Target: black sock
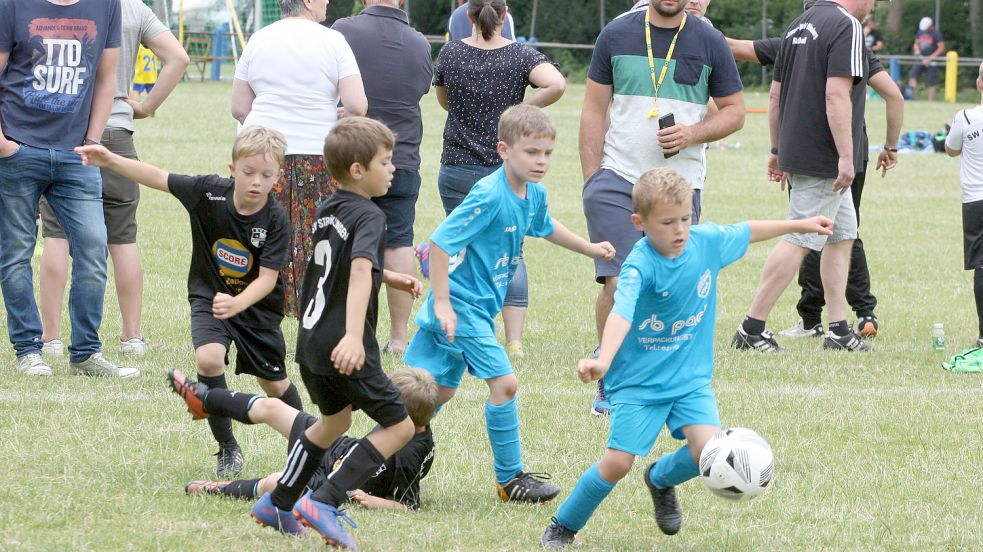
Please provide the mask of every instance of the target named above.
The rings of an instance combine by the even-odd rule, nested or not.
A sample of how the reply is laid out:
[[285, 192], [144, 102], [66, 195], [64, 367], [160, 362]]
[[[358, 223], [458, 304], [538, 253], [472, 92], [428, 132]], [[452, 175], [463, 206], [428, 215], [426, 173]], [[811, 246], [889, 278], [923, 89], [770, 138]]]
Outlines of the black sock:
[[312, 498], [317, 501], [338, 507], [348, 498], [347, 492], [357, 489], [376, 472], [380, 465], [386, 460], [367, 438], [363, 437], [353, 446], [327, 478], [322, 486], [315, 490]]
[[829, 330], [835, 335], [839, 337], [845, 336], [849, 334], [851, 330], [850, 326], [846, 320], [835, 322], [830, 322], [829, 326]]
[[742, 323], [742, 327], [745, 332], [750, 335], [760, 335], [765, 329], [765, 321], [756, 319], [746, 315]]
[[[226, 417], [211, 415], [207, 419], [212, 433], [216, 441], [221, 444], [232, 443], [236, 442], [232, 432], [232, 420]], [[228, 389], [226, 379], [224, 373], [217, 376], [206, 376], [199, 373], [198, 376], [199, 382], [205, 385], [211, 389]]]
[[271, 495], [272, 502], [277, 507], [283, 510], [291, 509], [300, 497], [305, 487], [319, 466], [326, 451], [310, 441], [304, 432], [294, 444], [288, 456], [283, 473]]
[[301, 397], [297, 388], [293, 383], [290, 383], [289, 387], [278, 397], [281, 401], [299, 411], [303, 411], [303, 405]]
[[209, 391], [206, 395], [204, 401], [205, 411], [212, 415], [209, 419], [215, 416], [222, 418], [231, 418], [241, 423], [248, 424], [253, 424], [248, 415], [249, 408], [252, 404], [260, 395], [245, 393], [234, 393], [230, 392], [226, 389], [216, 388]]
[[983, 269], [979, 268], [974, 270], [974, 292], [979, 325], [979, 336], [983, 337]]
[[222, 489], [222, 494], [232, 498], [243, 499], [247, 499], [251, 500], [256, 498], [256, 488], [261, 479], [249, 479], [247, 480], [235, 480], [230, 482], [226, 487]]

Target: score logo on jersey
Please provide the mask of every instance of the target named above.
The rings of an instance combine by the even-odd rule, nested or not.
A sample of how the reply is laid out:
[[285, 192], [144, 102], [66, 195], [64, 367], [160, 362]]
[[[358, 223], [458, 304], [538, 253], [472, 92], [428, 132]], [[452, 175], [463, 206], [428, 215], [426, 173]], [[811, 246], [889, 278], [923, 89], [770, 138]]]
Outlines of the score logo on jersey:
[[216, 241], [213, 246], [212, 250], [218, 266], [221, 273], [226, 276], [240, 278], [246, 275], [250, 271], [252, 264], [252, 254], [243, 244], [236, 240], [223, 238]]

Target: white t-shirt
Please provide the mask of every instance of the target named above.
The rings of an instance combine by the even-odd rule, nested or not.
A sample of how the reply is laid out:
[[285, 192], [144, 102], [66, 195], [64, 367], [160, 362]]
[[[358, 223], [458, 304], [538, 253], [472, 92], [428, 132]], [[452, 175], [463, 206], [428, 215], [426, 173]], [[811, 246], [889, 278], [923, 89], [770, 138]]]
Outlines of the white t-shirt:
[[322, 154], [325, 138], [337, 121], [338, 82], [345, 77], [360, 74], [353, 52], [344, 37], [340, 33], [309, 20], [288, 18], [276, 22], [258, 31], [250, 38], [236, 67], [235, 78], [246, 81], [256, 96], [241, 128], [258, 125], [280, 131], [286, 136], [288, 144], [287, 154]]
[[963, 193], [963, 203], [983, 200], [983, 105], [957, 113], [954, 119], [946, 141], [946, 146], [955, 150], [961, 150], [960, 177]]

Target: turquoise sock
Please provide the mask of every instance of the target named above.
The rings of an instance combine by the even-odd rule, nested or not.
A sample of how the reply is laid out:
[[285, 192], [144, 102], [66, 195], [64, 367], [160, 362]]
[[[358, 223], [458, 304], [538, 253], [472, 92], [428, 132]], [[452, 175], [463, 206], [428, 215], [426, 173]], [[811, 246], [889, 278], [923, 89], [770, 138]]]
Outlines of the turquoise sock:
[[505, 484], [515, 477], [523, 468], [522, 464], [518, 413], [516, 400], [514, 396], [509, 402], [501, 405], [495, 405], [489, 402], [485, 403], [485, 414], [487, 431], [492, 450], [494, 466], [497, 481], [501, 484]]
[[672, 453], [663, 455], [648, 474], [649, 480], [659, 487], [664, 488], [673, 487], [685, 482], [699, 475], [699, 467], [692, 457], [690, 447], [686, 445]]
[[599, 473], [598, 465], [594, 464], [584, 473], [571, 493], [558, 510], [555, 516], [558, 524], [575, 532], [583, 528], [595, 510], [614, 488], [616, 483], [606, 481]]

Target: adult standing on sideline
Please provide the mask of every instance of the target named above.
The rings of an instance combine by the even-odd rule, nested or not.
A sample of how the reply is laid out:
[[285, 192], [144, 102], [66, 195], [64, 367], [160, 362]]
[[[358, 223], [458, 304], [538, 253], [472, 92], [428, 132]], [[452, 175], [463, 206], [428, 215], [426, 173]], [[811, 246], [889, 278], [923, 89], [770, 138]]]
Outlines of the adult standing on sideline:
[[[677, 171], [694, 188], [692, 222], [699, 220], [706, 167], [704, 143], [722, 139], [743, 127], [745, 113], [743, 88], [735, 62], [722, 33], [684, 13], [686, 0], [650, 0], [648, 9], [623, 14], [604, 27], [597, 40], [588, 74], [579, 138], [580, 154], [584, 180], [583, 201], [591, 242], [610, 241], [618, 252], [612, 261], [595, 260], [596, 280], [603, 285], [597, 299], [595, 311], [598, 341], [612, 307], [620, 269], [627, 254], [643, 234], [631, 224], [633, 183], [648, 169], [667, 166]], [[592, 411], [598, 415], [609, 413], [601, 381]], [[659, 131], [659, 119], [672, 113], [676, 125]], [[712, 97], [719, 111], [707, 115], [708, 103]]]
[[[477, 34], [475, 25], [468, 16], [468, 0], [458, 0], [458, 7], [453, 11], [448, 23], [448, 32], [450, 40], [462, 40], [476, 35]], [[515, 40], [515, 30], [514, 21], [511, 13], [508, 13], [502, 29], [501, 35], [505, 38], [511, 40]]]
[[860, 21], [873, 9], [874, 0], [821, 0], [792, 22], [784, 36], [777, 60], [770, 94], [769, 121], [772, 148], [768, 163], [769, 179], [790, 184], [789, 217], [793, 219], [822, 215], [834, 220], [833, 234], [828, 237], [815, 234], [789, 234], [773, 248], [765, 263], [755, 297], [732, 341], [733, 348], [775, 353], [781, 350], [771, 333], [765, 329], [767, 317], [810, 250], [821, 251], [820, 272], [830, 324], [822, 347], [833, 350], [868, 351], [872, 347], [861, 340], [846, 320], [845, 290], [853, 242], [857, 235], [857, 219], [851, 195], [846, 193], [857, 173], [863, 172], [863, 154], [857, 149], [862, 142], [866, 84], [869, 68]]
[[882, 33], [877, 28], [877, 23], [872, 12], [864, 21], [864, 31], [865, 45], [871, 52], [876, 53], [883, 49], [885, 45]]
[[[122, 38], [115, 78], [115, 94], [109, 119], [100, 142], [112, 152], [131, 159], [138, 159], [133, 142], [134, 119], [146, 118], [155, 111], [175, 88], [189, 63], [188, 54], [170, 31], [141, 0], [120, 0]], [[143, 273], [137, 241], [136, 213], [140, 195], [138, 184], [107, 169], [101, 169], [104, 219], [106, 223], [109, 253], [113, 262], [115, 286], [122, 320], [119, 346], [122, 354], [144, 355], [147, 346], [141, 328]], [[60, 327], [63, 297], [68, 275], [69, 245], [64, 232], [46, 201], [42, 198], [40, 207], [44, 245], [40, 265], [39, 299], [43, 326], [43, 354], [61, 357]], [[147, 46], [164, 65], [156, 84], [142, 101], [130, 100], [129, 93], [140, 44]]]
[[[502, 113], [511, 106], [522, 103], [545, 107], [557, 101], [565, 91], [565, 79], [545, 55], [533, 49], [504, 38], [501, 33], [507, 14], [506, 0], [470, 0], [467, 6], [469, 17], [479, 31], [474, 36], [448, 43], [442, 48], [435, 64], [434, 84], [439, 103], [448, 112], [438, 182], [438, 187], [445, 212], [449, 213], [461, 203], [474, 184], [497, 169], [502, 163], [497, 150], [498, 138], [497, 126]], [[520, 260], [506, 294], [502, 315], [505, 329], [507, 350], [514, 356], [523, 356], [521, 338], [528, 298], [528, 279], [524, 260]], [[529, 84], [539, 89], [526, 99], [525, 92]]]
[[39, 198], [44, 194], [65, 231], [74, 256], [69, 311], [72, 328], [69, 374], [126, 377], [139, 375], [138, 370], [119, 367], [102, 356], [99, 330], [102, 318], [106, 277], [107, 238], [102, 209], [102, 183], [98, 169], [84, 166], [73, 148], [88, 143], [99, 143], [111, 109], [121, 34], [119, 0], [0, 0], [0, 278], [7, 317], [8, 334], [16, 353], [18, 370], [28, 375], [51, 375], [51, 369], [41, 357], [42, 326], [34, 294], [31, 261], [36, 241], [36, 220]]
[[[403, 0], [362, 0], [365, 8], [359, 15], [338, 20], [332, 27], [343, 35], [351, 47], [362, 73], [362, 78], [369, 107], [367, 116], [385, 123], [397, 135], [392, 161], [396, 168], [390, 188], [386, 195], [372, 199], [386, 214], [386, 229], [384, 263], [387, 270], [400, 273], [415, 274], [413, 227], [415, 220], [415, 207], [421, 183], [420, 170], [420, 147], [423, 131], [420, 101], [429, 89], [433, 74], [431, 62], [431, 46], [424, 36], [410, 26], [407, 14], [402, 10]], [[384, 349], [393, 352], [404, 353], [408, 342], [407, 325], [414, 300], [409, 293], [387, 286], [387, 297], [390, 314], [390, 338]]]
[[249, 40], [236, 67], [232, 93], [232, 116], [245, 127], [257, 125], [280, 131], [287, 137], [288, 146], [280, 177], [273, 190], [274, 198], [287, 210], [293, 230], [288, 261], [281, 273], [284, 279], [286, 299], [285, 314], [297, 317], [299, 312], [298, 298], [308, 260], [313, 255], [309, 232], [319, 206], [333, 190], [323, 157], [324, 140], [340, 116], [338, 104], [340, 100], [344, 106], [342, 115], [366, 115], [367, 103], [359, 69], [351, 49], [341, 34], [320, 24], [326, 18], [327, 0], [280, 0], [282, 19], [256, 32]]
[[913, 66], [909, 73], [909, 84], [913, 95], [917, 88], [919, 78], [924, 72], [928, 91], [928, 101], [934, 101], [938, 79], [938, 67], [935, 63], [935, 59], [945, 53], [945, 43], [941, 34], [935, 27], [932, 19], [924, 16], [920, 21], [913, 45], [913, 55], [922, 57], [921, 61]]

